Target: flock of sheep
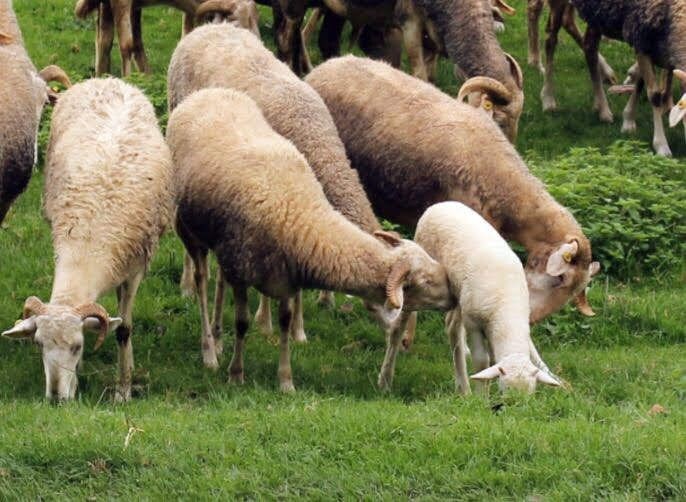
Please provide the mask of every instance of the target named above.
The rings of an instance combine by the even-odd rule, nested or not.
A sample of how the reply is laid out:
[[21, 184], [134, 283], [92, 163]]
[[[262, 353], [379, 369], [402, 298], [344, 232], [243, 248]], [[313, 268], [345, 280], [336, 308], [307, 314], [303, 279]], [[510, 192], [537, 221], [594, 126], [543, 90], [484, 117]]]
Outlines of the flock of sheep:
[[[253, 0], [167, 1], [185, 10], [184, 36], [175, 50], [168, 71], [169, 120], [166, 139], [161, 134], [152, 106], [140, 90], [115, 78], [91, 79], [72, 86], [65, 72], [53, 66], [38, 72], [26, 53], [10, 0], [0, 0], [0, 100], [5, 95], [0, 130], [0, 221], [27, 184], [36, 158], [36, 134], [43, 104], [55, 101], [46, 164], [44, 211], [51, 225], [56, 262], [51, 298], [46, 304], [34, 296], [26, 299], [22, 319], [3, 336], [30, 339], [42, 347], [47, 397], [74, 398], [86, 331], [98, 332], [96, 347], [113, 331], [119, 347], [118, 400], [130, 400], [133, 357], [131, 340], [133, 300], [162, 234], [173, 224], [187, 251], [181, 290], [196, 293], [201, 315], [201, 343], [204, 365], [216, 369], [222, 350], [222, 314], [226, 284], [233, 289], [235, 313], [234, 353], [229, 368], [231, 382], [244, 382], [243, 351], [250, 318], [246, 293], [251, 286], [262, 294], [256, 320], [262, 331], [272, 332], [270, 298], [278, 300], [279, 352], [278, 379], [282, 391], [294, 390], [288, 342], [305, 340], [301, 289], [321, 289], [320, 302], [332, 302], [331, 290], [359, 296], [387, 335], [387, 347], [378, 382], [382, 389], [391, 388], [397, 352], [413, 342], [417, 310], [445, 311], [458, 391], [470, 393], [466, 362], [469, 345], [477, 383], [497, 378], [502, 386], [533, 391], [537, 382], [561, 385], [542, 360], [530, 337], [529, 326], [551, 314], [572, 299], [583, 314], [594, 315], [584, 292], [600, 266], [592, 260], [591, 244], [569, 211], [556, 202], [529, 170], [513, 146], [524, 98], [522, 73], [515, 59], [503, 52], [495, 36], [497, 13], [510, 7], [487, 0], [386, 0], [382, 1], [324, 0], [311, 24], [324, 17], [319, 42], [325, 56], [339, 47], [342, 22], [351, 21], [355, 38], [372, 56], [397, 55], [397, 43], [404, 41], [416, 76], [431, 78], [438, 54], [448, 55], [466, 80], [456, 100], [427, 82], [376, 60], [349, 56], [334, 58], [311, 70], [301, 27], [308, 0], [274, 0], [277, 45], [284, 64], [261, 43]], [[654, 15], [636, 17], [628, 6], [620, 13], [628, 17], [619, 33], [639, 51], [631, 88], [633, 107], [642, 81], [646, 83], [658, 119], [670, 99], [669, 86], [656, 90], [651, 61], [670, 69], [680, 65], [656, 52], [677, 53], [676, 21], [680, 18], [682, 1], [646, 0]], [[77, 0], [76, 12], [79, 17], [98, 9], [96, 73], [108, 72], [113, 30], [117, 28], [125, 75], [134, 60], [141, 71], [149, 70], [141, 36], [140, 8], [158, 2], [147, 0]], [[552, 26], [578, 32], [569, 3], [550, 0]], [[584, 45], [594, 79], [612, 72], [597, 53], [597, 40], [587, 32]], [[417, 229], [414, 242], [381, 228], [377, 216]], [[219, 263], [212, 319], [209, 313], [208, 283], [210, 250]], [[640, 23], [658, 23], [666, 43], [645, 54], [645, 41], [654, 33]], [[96, 301], [113, 288], [117, 292], [119, 317], [113, 317]], [[528, 256], [524, 268], [505, 240], [523, 245]], [[589, 32], [617, 36], [617, 22], [608, 27], [589, 24]], [[552, 46], [549, 42], [544, 96], [550, 96]], [[58, 95], [46, 84], [56, 79], [69, 89]], [[672, 121], [683, 118], [686, 106], [676, 105]], [[530, 0], [531, 13], [537, 19], [541, 0]], [[573, 1], [584, 16], [584, 4], [618, 3]], [[602, 118], [604, 93], [596, 94]], [[308, 71], [304, 81], [295, 73]]]

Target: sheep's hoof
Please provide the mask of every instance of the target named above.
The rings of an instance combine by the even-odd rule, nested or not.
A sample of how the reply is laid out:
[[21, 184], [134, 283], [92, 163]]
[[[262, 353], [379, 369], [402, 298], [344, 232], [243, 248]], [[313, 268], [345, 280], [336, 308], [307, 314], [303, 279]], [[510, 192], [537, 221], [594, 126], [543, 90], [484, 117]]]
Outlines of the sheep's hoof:
[[216, 355], [203, 354], [203, 362], [205, 367], [209, 369], [214, 371], [218, 370], [219, 366], [219, 364]]
[[239, 385], [243, 385], [244, 383], [244, 373], [242, 369], [238, 370], [234, 370], [232, 369], [230, 370], [229, 379], [229, 383], [232, 384]]
[[320, 291], [319, 295], [317, 299], [317, 305], [328, 308], [335, 308], [335, 296], [333, 292], [329, 291]]
[[380, 391], [384, 393], [388, 393], [391, 391], [392, 381], [389, 377], [383, 374], [379, 374], [377, 384]]
[[555, 98], [551, 96], [542, 96], [543, 110], [545, 112], [552, 112], [557, 110], [557, 104]]
[[131, 400], [131, 388], [127, 387], [117, 386], [114, 395], [114, 402], [119, 404], [127, 402]]
[[295, 392], [295, 388], [292, 381], [291, 380], [287, 381], [280, 382], [280, 391], [283, 393], [293, 393]]
[[635, 134], [637, 129], [637, 125], [635, 121], [624, 120], [621, 130], [622, 134]]
[[599, 118], [601, 122], [606, 123], [612, 123], [614, 118], [612, 112], [608, 110], [604, 110], [599, 113]]
[[255, 322], [257, 326], [259, 331], [263, 336], [270, 337], [273, 333], [273, 327], [271, 317], [271, 313], [267, 316], [262, 317], [259, 313], [255, 317]]
[[220, 338], [215, 337], [215, 352], [218, 357], [222, 355], [223, 353], [223, 340]]
[[291, 336], [292, 340], [297, 343], [306, 343], [308, 340], [304, 330], [301, 329], [293, 331], [290, 336]]
[[668, 145], [654, 145], [654, 148], [657, 155], [665, 157], [671, 157], [672, 153]]

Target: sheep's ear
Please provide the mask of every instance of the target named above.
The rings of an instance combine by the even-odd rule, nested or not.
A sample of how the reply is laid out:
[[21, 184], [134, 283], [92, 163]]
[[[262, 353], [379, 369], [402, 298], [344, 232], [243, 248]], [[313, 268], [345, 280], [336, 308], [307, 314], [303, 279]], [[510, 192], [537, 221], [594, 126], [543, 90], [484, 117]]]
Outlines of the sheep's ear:
[[499, 377], [504, 374], [504, 370], [497, 364], [496, 364], [479, 372], [475, 374], [470, 376], [471, 379], [478, 380], [491, 380]]
[[390, 245], [392, 247], [396, 247], [402, 244], [402, 237], [397, 233], [392, 231], [376, 230], [373, 235], [378, 239], [385, 243]]
[[259, 27], [259, 12], [254, 2], [251, 1], [249, 7], [250, 11], [249, 16], [249, 30], [253, 32], [258, 38], [261, 38]]
[[12, 36], [0, 31], [0, 45], [7, 45], [13, 43], [14, 40]]
[[593, 261], [589, 266], [589, 277], [593, 277], [599, 273], [601, 268], [600, 263], [597, 261]]
[[[99, 331], [100, 327], [100, 320], [96, 317], [86, 317], [83, 322], [83, 329], [90, 331]], [[119, 317], [115, 317], [113, 318], [109, 318], [108, 323], [108, 331], [112, 332], [118, 328], [122, 324], [123, 320]]]
[[549, 256], [546, 267], [546, 274], [557, 277], [571, 270], [571, 262], [578, 252], [578, 241], [573, 238], [570, 242], [563, 244]]
[[670, 111], [669, 120], [670, 127], [674, 127], [683, 119], [686, 114], [686, 94], [684, 94], [678, 102], [674, 106]]
[[16, 339], [33, 338], [35, 334], [37, 328], [36, 327], [35, 317], [33, 316], [28, 318], [17, 322], [14, 327], [2, 333], [2, 336], [9, 338]]
[[536, 374], [537, 381], [545, 384], [558, 387], [562, 385], [560, 382], [547, 373], [539, 370]]

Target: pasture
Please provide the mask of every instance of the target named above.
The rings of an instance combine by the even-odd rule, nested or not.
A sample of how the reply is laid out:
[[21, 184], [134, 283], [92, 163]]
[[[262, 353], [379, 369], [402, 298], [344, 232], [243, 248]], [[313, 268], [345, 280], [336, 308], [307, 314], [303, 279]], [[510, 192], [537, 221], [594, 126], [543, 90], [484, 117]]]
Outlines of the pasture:
[[[490, 397], [460, 397], [453, 392], [452, 365], [440, 314], [421, 313], [417, 339], [410, 353], [399, 356], [393, 393], [385, 396], [376, 389], [376, 376], [384, 353], [384, 337], [357, 300], [352, 314], [316, 306], [316, 292], [305, 293], [305, 325], [309, 343], [291, 346], [296, 394], [284, 396], [277, 391], [277, 344], [251, 328], [247, 344], [245, 386], [227, 384], [228, 353], [224, 353], [218, 373], [203, 369], [200, 351], [198, 310], [194, 299], [183, 298], [177, 289], [182, 267], [182, 246], [172, 232], [165, 237], [139, 293], [134, 311], [135, 397], [129, 404], [112, 403], [117, 358], [114, 336], [96, 353], [89, 340], [80, 372], [78, 400], [60, 406], [44, 402], [44, 374], [38, 348], [3, 339], [0, 354], [0, 499], [152, 499], [173, 498], [444, 499], [506, 499], [546, 500], [605, 498], [622, 500], [686, 498], [686, 172], [683, 128], [667, 131], [676, 160], [656, 159], [649, 150], [652, 128], [648, 103], [642, 98], [638, 119], [640, 144], [619, 144], [623, 98], [609, 97], [616, 123], [601, 125], [591, 107], [590, 84], [582, 54], [568, 36], [562, 34], [556, 59], [558, 112], [543, 115], [539, 97], [542, 76], [526, 64], [526, 25], [523, 1], [499, 40], [524, 69], [526, 99], [517, 147], [556, 197], [574, 212], [590, 238], [604, 271], [593, 280], [589, 298], [598, 316], [584, 319], [570, 306], [534, 328], [533, 337], [548, 366], [569, 383], [564, 389], [542, 388], [533, 396], [499, 395], [493, 385]], [[29, 188], [14, 205], [0, 231], [0, 327], [12, 327], [27, 295], [49, 299], [54, 264], [49, 229], [41, 214], [42, 166], [50, 113], [46, 108], [41, 133], [40, 159]], [[78, 21], [73, 17], [73, 0], [14, 0], [28, 51], [37, 67], [59, 63], [75, 82], [93, 75], [94, 20]], [[130, 78], [152, 99], [162, 124], [166, 123], [166, 67], [180, 32], [181, 14], [168, 8], [152, 8], [144, 12], [145, 41], [154, 74]], [[601, 50], [620, 78], [633, 61], [631, 50], [618, 43], [603, 43]], [[455, 95], [459, 86], [445, 60], [440, 67], [440, 88]], [[270, 12], [261, 9], [262, 38], [273, 48]], [[226, 307], [225, 334], [231, 339], [233, 310]], [[110, 313], [115, 311], [114, 294], [101, 301]], [[251, 311], [257, 308], [257, 296], [251, 293]]]

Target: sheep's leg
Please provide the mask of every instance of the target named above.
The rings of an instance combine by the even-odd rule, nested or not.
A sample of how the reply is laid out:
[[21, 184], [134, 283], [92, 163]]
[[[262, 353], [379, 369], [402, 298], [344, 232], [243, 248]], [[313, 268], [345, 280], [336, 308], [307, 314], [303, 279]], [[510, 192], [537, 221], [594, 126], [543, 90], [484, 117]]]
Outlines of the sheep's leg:
[[639, 66], [640, 73], [644, 80], [649, 101], [652, 105], [654, 129], [653, 140], [652, 144], [655, 151], [658, 155], [667, 156], [671, 156], [671, 151], [668, 144], [665, 133], [662, 119], [662, 115], [664, 110], [664, 99], [665, 95], [662, 90], [656, 77], [654, 69], [649, 57], [639, 54], [637, 58]]
[[602, 34], [596, 27], [588, 26], [586, 32], [584, 39], [584, 51], [592, 83], [594, 96], [594, 109], [598, 111], [600, 121], [609, 123], [613, 121], [613, 116], [608, 103], [603, 87], [598, 64], [598, 50]]
[[111, 72], [111, 53], [114, 37], [114, 23], [112, 11], [109, 2], [102, 2], [99, 6], [96, 34], [96, 52], [95, 71], [97, 77]]
[[302, 0], [280, 0], [278, 6], [273, 6], [273, 11], [279, 11], [274, 13], [274, 19], [279, 21], [278, 26], [275, 22], [276, 30], [277, 51], [279, 59], [287, 63], [295, 73], [299, 75], [309, 72], [312, 68], [304, 41], [301, 29], [306, 9], [306, 2]]
[[200, 312], [202, 333], [201, 336], [201, 345], [204, 365], [208, 368], [216, 370], [219, 366], [208, 311], [208, 298], [207, 293], [209, 272], [207, 250], [197, 250], [193, 254], [195, 286]]
[[132, 379], [132, 375], [134, 367], [134, 359], [131, 339], [132, 325], [132, 313], [135, 297], [139, 286], [145, 273], [141, 270], [131, 278], [126, 281], [117, 288], [118, 306], [118, 311], [123, 321], [121, 325], [116, 329], [115, 335], [118, 346], [118, 355], [119, 379], [115, 395], [115, 401], [122, 402], [130, 400], [131, 396]]
[[322, 60], [326, 60], [335, 57], [340, 56], [340, 47], [342, 34], [346, 19], [337, 15], [328, 9], [324, 14], [322, 24], [318, 38], [318, 44], [321, 54]]
[[266, 336], [271, 336], [273, 333], [270, 300], [267, 296], [260, 294], [259, 305], [255, 317], [255, 322], [257, 325], [260, 332]]
[[454, 367], [455, 375], [454, 373], [456, 390], [463, 395], [468, 395], [472, 393], [470, 388], [466, 362], [466, 349], [465, 330], [461, 318], [461, 313], [457, 309], [448, 313], [445, 320], [446, 332], [449, 338]]
[[635, 86], [634, 90], [631, 94], [623, 111], [623, 122], [621, 130], [622, 133], [632, 134], [636, 132], [637, 128], [636, 121], [636, 114], [637, 106], [641, 90], [644, 86], [644, 80], [640, 77], [635, 82]]
[[193, 261], [188, 252], [184, 252], [184, 260], [183, 271], [181, 276], [180, 285], [182, 296], [187, 297], [193, 296], [195, 293], [195, 285], [194, 278]]
[[145, 51], [143, 41], [141, 16], [142, 18], [142, 7], [138, 6], [134, 6], [132, 13], [132, 22], [133, 44], [133, 52], [137, 67], [139, 71], [148, 74], [152, 73]]
[[409, 319], [411, 313], [402, 311], [399, 320], [387, 328], [386, 339], [386, 352], [378, 378], [378, 386], [383, 391], [390, 391], [393, 381], [395, 368], [395, 364], [402, 337]]
[[283, 392], [294, 392], [295, 390], [292, 379], [292, 373], [290, 359], [289, 335], [293, 318], [293, 313], [290, 298], [281, 298], [279, 305], [280, 344], [280, 352], [278, 374], [280, 389]]
[[303, 299], [303, 293], [300, 289], [293, 298], [293, 318], [291, 324], [290, 335], [294, 342], [303, 343], [307, 342], [307, 337], [305, 333], [304, 326]]
[[317, 304], [321, 306], [331, 308], [335, 307], [335, 294], [331, 291], [321, 290], [317, 300]]
[[553, 81], [554, 71], [554, 55], [558, 40], [558, 36], [562, 21], [563, 13], [563, 9], [555, 8], [551, 2], [550, 9], [549, 19], [547, 27], [547, 36], [545, 45], [546, 51], [546, 55], [544, 77], [544, 84], [541, 93], [541, 98], [543, 107], [543, 111], [554, 111], [557, 107], [556, 100], [554, 94], [554, 85]]
[[528, 64], [539, 69], [542, 73], [544, 70], [540, 59], [539, 40], [539, 20], [544, 4], [544, 0], [528, 0], [527, 5], [528, 29]]
[[247, 289], [245, 286], [237, 286], [233, 286], [235, 310], [235, 326], [236, 332], [234, 344], [234, 353], [229, 368], [229, 381], [233, 383], [244, 384], [244, 369], [243, 356], [245, 344], [245, 339], [249, 325], [249, 315]]
[[195, 26], [194, 21], [194, 13], [190, 13], [184, 12], [183, 16], [182, 25], [182, 37], [189, 33], [193, 30]]
[[[469, 337], [469, 346], [471, 350], [474, 373], [477, 373], [489, 367], [490, 365], [490, 354], [485, 342], [485, 337], [481, 330], [474, 328], [466, 328], [468, 339]], [[489, 381], [476, 380], [475, 385], [477, 392], [484, 394], [488, 394], [489, 385]]]
[[117, 30], [122, 67], [122, 76], [129, 76], [131, 72], [131, 67], [133, 52], [132, 8], [132, 2], [129, 0], [111, 0], [113, 10], [115, 25]]
[[226, 284], [221, 267], [220, 265], [217, 270], [216, 283], [215, 288], [214, 307], [212, 324], [212, 328], [215, 348], [215, 352], [219, 357], [223, 352], [223, 343], [222, 339], [223, 331], [223, 313], [225, 294], [225, 290]]
[[403, 337], [401, 343], [404, 351], [408, 351], [411, 347], [415, 338], [416, 334], [418, 312], [412, 312], [408, 320], [406, 328], [404, 332]]
[[402, 29], [403, 39], [411, 70], [413, 76], [428, 82], [428, 71], [425, 64], [425, 59], [423, 51], [423, 29], [421, 20], [415, 11], [408, 14], [407, 19], [402, 25]]
[[311, 13], [306, 22], [302, 30], [303, 40], [307, 45], [313, 33], [317, 30], [317, 26], [320, 20], [323, 16], [322, 7], [318, 7], [313, 9], [312, 9]]

